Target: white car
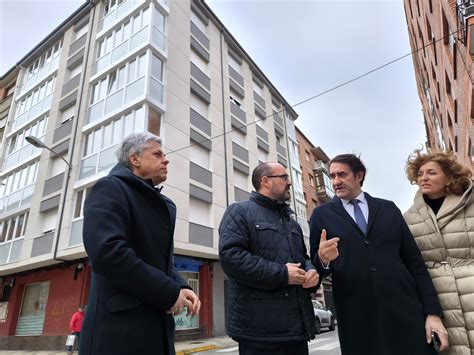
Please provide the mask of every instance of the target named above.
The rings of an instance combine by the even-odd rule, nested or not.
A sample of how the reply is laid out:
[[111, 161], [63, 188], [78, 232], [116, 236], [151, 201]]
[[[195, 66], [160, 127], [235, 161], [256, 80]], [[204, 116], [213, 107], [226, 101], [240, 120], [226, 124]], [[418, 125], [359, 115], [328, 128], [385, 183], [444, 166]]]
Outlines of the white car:
[[314, 312], [316, 319], [316, 332], [318, 335], [321, 331], [321, 328], [328, 327], [330, 331], [335, 330], [335, 321], [332, 312], [324, 307], [319, 301], [313, 300], [313, 306]]

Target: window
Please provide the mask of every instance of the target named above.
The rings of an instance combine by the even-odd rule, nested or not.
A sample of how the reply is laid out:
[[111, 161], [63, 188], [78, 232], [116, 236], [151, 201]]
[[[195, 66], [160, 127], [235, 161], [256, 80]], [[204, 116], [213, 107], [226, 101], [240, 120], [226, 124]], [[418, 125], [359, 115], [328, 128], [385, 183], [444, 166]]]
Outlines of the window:
[[229, 66], [233, 68], [234, 70], [240, 74], [241, 74], [241, 65], [233, 56], [229, 54], [228, 58]]
[[208, 76], [209, 76], [209, 72], [208, 63], [205, 61], [193, 51], [191, 51], [191, 58], [190, 58], [192, 63]]
[[19, 170], [18, 170], [3, 178], [4, 185], [0, 185], [0, 214], [18, 207], [30, 202], [34, 191], [34, 184], [36, 180], [38, 162], [34, 162]]
[[208, 170], [211, 170], [210, 151], [196, 144], [189, 147], [189, 160], [194, 163]]
[[249, 176], [239, 171], [234, 169], [233, 171], [234, 173], [234, 186], [244, 191], [249, 191]]
[[191, 93], [191, 108], [203, 117], [208, 119], [208, 104], [200, 99], [198, 97]]
[[25, 80], [24, 84], [30, 83], [32, 78], [36, 76], [36, 75], [43, 67], [47, 65], [60, 54], [62, 46], [62, 40], [60, 40], [47, 50], [37, 59], [28, 68], [25, 76]]
[[189, 201], [189, 222], [199, 225], [211, 227], [211, 215], [212, 205], [199, 199], [190, 196]]
[[111, 168], [116, 162], [115, 150], [117, 146], [123, 138], [132, 133], [146, 130], [147, 128], [145, 113], [145, 108], [144, 106], [127, 113], [118, 119], [108, 123], [88, 133], [85, 138], [83, 157], [81, 162], [80, 177], [81, 179]]
[[23, 237], [25, 233], [27, 220], [28, 216], [28, 212], [15, 216], [3, 221], [0, 221], [0, 244], [6, 242]]
[[74, 206], [73, 220], [80, 218], [83, 218], [84, 206], [85, 201], [89, 194], [91, 190], [91, 188], [87, 188], [82, 190], [77, 191], [76, 197], [75, 208]]
[[310, 186], [314, 187], [314, 177], [311, 175], [309, 175], [309, 182]]
[[191, 21], [204, 33], [208, 32], [207, 31], [207, 24], [198, 16], [192, 11], [191, 12]]
[[[100, 40], [97, 46], [97, 55], [96, 72], [99, 72], [109, 65], [116, 62], [125, 56], [140, 45], [146, 42], [148, 38], [146, 28], [151, 24], [149, 8], [146, 8], [120, 25], [111, 33]], [[159, 31], [164, 32], [164, 29], [158, 28]], [[164, 47], [160, 45], [157, 47], [164, 49]], [[155, 9], [154, 14], [159, 13]]]
[[[148, 92], [152, 99], [158, 104], [163, 103], [163, 63], [159, 58], [152, 54], [145, 54], [132, 58], [134, 59], [123, 65], [103, 78], [98, 80], [93, 86], [90, 100], [91, 104], [89, 110], [88, 122], [98, 121], [103, 117], [108, 114], [119, 109], [126, 104], [145, 94], [146, 85], [146, 81], [149, 80], [149, 87]], [[145, 74], [151, 70], [151, 74], [147, 78]], [[151, 57], [151, 66], [149, 62]]]
[[83, 220], [84, 206], [85, 201], [91, 190], [91, 186], [82, 190], [77, 191], [76, 195], [76, 199], [73, 212], [73, 217], [72, 221], [70, 237], [69, 242], [69, 246], [79, 245], [83, 244], [82, 235]]
[[35, 119], [42, 113], [50, 109], [52, 95], [55, 84], [55, 77], [52, 77], [41, 85], [31, 92], [17, 103], [17, 107], [16, 116], [14, 124], [14, 129], [22, 125]]
[[309, 152], [306, 150], [305, 151], [305, 157], [306, 161], [310, 162], [311, 161], [311, 157]]
[[28, 216], [28, 212], [25, 212], [2, 221], [0, 221], [0, 264], [4, 264], [18, 259], [18, 246], [21, 246], [23, 238], [25, 234], [26, 227]]
[[105, 17], [112, 12], [120, 5], [126, 0], [105, 0], [104, 3], [104, 8], [103, 17]]
[[253, 88], [254, 92], [256, 92], [259, 96], [263, 98], [263, 89], [260, 85], [260, 84], [255, 82], [254, 80], [253, 83]]
[[23, 161], [32, 157], [36, 153], [40, 151], [40, 148], [37, 148], [30, 144], [25, 139], [25, 137], [34, 136], [42, 140], [45, 135], [47, 126], [48, 116], [46, 116], [32, 124], [26, 128], [18, 132], [7, 141], [7, 156], [6, 156], [4, 168], [7, 169]]
[[229, 96], [230, 101], [239, 107], [241, 106], [241, 103], [232, 96]]
[[80, 38], [86, 33], [87, 33], [88, 29], [88, 25], [84, 25], [74, 33], [74, 40], [76, 40]]

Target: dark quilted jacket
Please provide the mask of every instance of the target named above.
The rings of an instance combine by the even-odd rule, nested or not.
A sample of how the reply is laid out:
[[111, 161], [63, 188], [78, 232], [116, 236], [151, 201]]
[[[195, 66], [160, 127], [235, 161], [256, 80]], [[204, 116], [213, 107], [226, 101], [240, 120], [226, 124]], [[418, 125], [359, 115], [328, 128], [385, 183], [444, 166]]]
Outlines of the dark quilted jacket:
[[280, 204], [253, 191], [249, 201], [231, 204], [226, 211], [219, 227], [219, 252], [221, 264], [230, 281], [229, 285], [228, 332], [232, 339], [265, 342], [287, 342], [313, 339], [315, 335], [315, 320], [309, 291], [301, 286], [289, 286], [286, 263], [301, 263], [301, 267], [307, 270], [314, 268], [309, 261], [303, 239], [301, 228], [294, 219], [290, 218], [291, 210], [286, 204]]

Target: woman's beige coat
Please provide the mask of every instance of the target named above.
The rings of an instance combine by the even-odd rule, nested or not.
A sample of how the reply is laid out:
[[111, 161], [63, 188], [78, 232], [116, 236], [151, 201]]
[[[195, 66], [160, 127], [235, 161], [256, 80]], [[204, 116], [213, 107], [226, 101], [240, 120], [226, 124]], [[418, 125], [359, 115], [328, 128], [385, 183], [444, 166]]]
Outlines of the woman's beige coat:
[[404, 216], [407, 223], [421, 252], [437, 290], [444, 315], [443, 322], [448, 330], [450, 346], [443, 354], [468, 355], [474, 355], [474, 196], [472, 184], [462, 196], [447, 195], [436, 216], [430, 207], [426, 204], [420, 191], [415, 196], [414, 203]]

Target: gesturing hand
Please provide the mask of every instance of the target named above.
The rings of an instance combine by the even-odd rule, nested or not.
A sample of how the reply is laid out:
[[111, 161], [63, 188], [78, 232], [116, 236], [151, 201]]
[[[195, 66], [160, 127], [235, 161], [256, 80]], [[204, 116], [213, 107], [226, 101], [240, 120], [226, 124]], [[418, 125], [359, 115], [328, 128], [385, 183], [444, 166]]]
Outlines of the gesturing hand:
[[322, 229], [321, 236], [319, 246], [318, 255], [321, 261], [325, 264], [336, 259], [339, 255], [338, 248], [338, 243], [340, 239], [339, 237], [334, 237], [327, 241], [327, 233], [325, 229]]
[[303, 285], [305, 282], [306, 278], [305, 276], [306, 272], [302, 269], [300, 267], [301, 263], [287, 263], [286, 265], [288, 272], [288, 284], [291, 285]]

